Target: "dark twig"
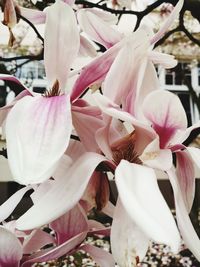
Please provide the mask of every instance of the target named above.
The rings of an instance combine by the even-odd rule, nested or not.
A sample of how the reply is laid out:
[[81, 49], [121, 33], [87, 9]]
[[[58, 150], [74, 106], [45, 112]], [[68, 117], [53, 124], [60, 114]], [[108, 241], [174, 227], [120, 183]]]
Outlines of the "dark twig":
[[29, 24], [36, 34], [38, 38], [43, 42], [41, 43], [44, 43], [44, 39], [41, 35], [37, 29], [34, 25], [34, 24], [24, 17], [22, 15], [18, 14], [18, 17], [25, 21], [28, 25]]
[[1, 155], [6, 158], [8, 158], [7, 155], [7, 149], [6, 148], [2, 148], [0, 151], [0, 155]]

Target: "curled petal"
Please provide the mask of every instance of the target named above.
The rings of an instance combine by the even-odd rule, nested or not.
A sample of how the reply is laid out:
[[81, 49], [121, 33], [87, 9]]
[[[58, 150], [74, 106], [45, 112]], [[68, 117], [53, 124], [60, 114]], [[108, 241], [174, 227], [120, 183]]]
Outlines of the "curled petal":
[[20, 242], [14, 234], [8, 230], [0, 226], [0, 266], [5, 267], [19, 267], [19, 263], [22, 257], [23, 253], [23, 251], [22, 246]]
[[9, 113], [6, 122], [6, 132], [7, 144], [8, 158], [12, 174], [16, 181], [22, 184], [30, 184], [42, 182], [50, 178], [56, 167], [60, 158], [64, 153], [68, 144], [72, 128], [70, 105], [68, 96], [62, 95], [61, 96], [49, 97], [25, 97], [19, 101], [17, 103]]
[[120, 198], [124, 207], [131, 218], [135, 223], [147, 237], [159, 243], [163, 243], [169, 245], [174, 252], [178, 252], [180, 245], [180, 236], [173, 217], [170, 210], [167, 205], [159, 189], [156, 176], [153, 170], [147, 167], [122, 160], [118, 166], [115, 173], [117, 187], [118, 189]]
[[156, 91], [149, 94], [145, 99], [142, 107], [144, 115], [151, 123], [154, 129], [159, 136], [160, 140], [160, 148], [165, 148], [170, 145], [171, 140], [175, 135], [177, 131], [182, 130], [186, 130], [187, 126], [187, 119], [185, 111], [183, 107], [179, 98], [174, 94], [164, 90], [160, 91], [156, 90]]
[[62, 1], [56, 1], [52, 6], [47, 9], [46, 13], [47, 13], [45, 33], [44, 52], [44, 60], [47, 78], [51, 89], [57, 79], [58, 81], [60, 90], [63, 91], [65, 90], [68, 74], [73, 61], [76, 57], [79, 50], [80, 40], [79, 33], [75, 16], [74, 12], [70, 6], [66, 4]]

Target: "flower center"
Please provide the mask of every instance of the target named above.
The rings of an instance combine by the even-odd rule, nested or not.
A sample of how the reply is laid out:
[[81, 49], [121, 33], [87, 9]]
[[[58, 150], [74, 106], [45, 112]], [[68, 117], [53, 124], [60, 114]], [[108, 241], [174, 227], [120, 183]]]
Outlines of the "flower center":
[[52, 97], [59, 96], [61, 92], [59, 88], [59, 82], [57, 79], [54, 84], [50, 90], [46, 90], [44, 94], [44, 97]]
[[122, 159], [129, 161], [131, 163], [142, 164], [142, 162], [139, 158], [139, 156], [136, 151], [135, 149], [136, 135], [135, 131], [132, 132], [132, 133], [120, 139], [112, 144], [111, 147], [112, 152], [114, 161], [118, 165]]

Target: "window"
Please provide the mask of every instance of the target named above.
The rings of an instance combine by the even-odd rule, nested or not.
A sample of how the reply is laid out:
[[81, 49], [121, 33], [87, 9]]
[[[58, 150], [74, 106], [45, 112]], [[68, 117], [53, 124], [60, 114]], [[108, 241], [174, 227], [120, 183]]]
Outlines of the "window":
[[166, 71], [165, 80], [165, 84], [168, 85], [184, 85], [183, 76], [184, 75], [188, 82], [191, 83], [191, 70], [188, 63], [178, 63], [178, 64], [175, 68], [171, 69], [167, 69]]

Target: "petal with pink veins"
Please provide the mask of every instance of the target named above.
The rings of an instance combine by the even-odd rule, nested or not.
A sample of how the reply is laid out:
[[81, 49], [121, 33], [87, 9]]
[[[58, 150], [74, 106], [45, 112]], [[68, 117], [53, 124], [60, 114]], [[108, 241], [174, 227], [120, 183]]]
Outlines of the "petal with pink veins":
[[105, 161], [104, 157], [95, 153], [89, 152], [83, 155], [77, 160], [74, 163], [69, 169], [65, 176], [60, 177], [59, 179], [55, 178], [55, 183], [53, 187], [41, 197], [41, 199], [23, 215], [17, 220], [16, 228], [25, 230], [34, 228], [39, 227], [56, 219], [61, 216], [72, 208], [77, 204], [84, 192], [86, 188], [91, 176], [97, 165], [103, 161]]
[[7, 150], [9, 163], [14, 179], [21, 184], [31, 184], [40, 183], [50, 178], [57, 166], [58, 162], [64, 153], [68, 145], [72, 128], [71, 115], [71, 109], [69, 101], [69, 96], [61, 95], [62, 96], [48, 97], [41, 97], [43, 96], [31, 97], [27, 96], [17, 102], [8, 115], [6, 122], [6, 128]]
[[174, 8], [172, 12], [169, 16], [168, 18], [161, 27], [159, 31], [155, 34], [151, 40], [151, 44], [154, 44], [160, 40], [168, 30], [174, 21], [178, 16], [183, 6], [184, 2], [184, 0], [179, 0], [177, 4]]
[[200, 260], [200, 241], [198, 236], [196, 232], [195, 231], [190, 219], [183, 199], [182, 196], [181, 188], [180, 188], [178, 180], [175, 173], [175, 170], [171, 169], [171, 170], [167, 172], [173, 189], [175, 201], [176, 215], [178, 226], [182, 237], [184, 242], [187, 247], [193, 254], [197, 259], [199, 262]]
[[23, 253], [23, 251], [22, 246], [20, 242], [14, 234], [8, 230], [0, 226], [0, 266], [5, 267], [18, 267], [20, 266], [19, 263], [22, 257]]
[[195, 175], [194, 164], [190, 155], [189, 151], [185, 150], [186, 151], [177, 151], [176, 154], [176, 158], [177, 166], [176, 164], [178, 182], [181, 190], [183, 199], [188, 212], [189, 213], [192, 207], [195, 195]]
[[59, 245], [67, 241], [77, 235], [88, 230], [88, 226], [87, 219], [86, 215], [82, 209], [81, 206], [77, 205], [76, 206], [66, 213], [57, 219], [50, 223], [50, 228], [51, 228], [55, 231], [56, 235], [57, 243]]
[[132, 163], [122, 160], [116, 169], [115, 175], [117, 187], [119, 192], [119, 196], [125, 209], [133, 221], [149, 239], [151, 239], [156, 242], [165, 244], [170, 246], [173, 252], [177, 253], [180, 247], [181, 239], [172, 214], [163, 197], [159, 189], [156, 176], [154, 170], [148, 167]]
[[47, 79], [51, 89], [57, 79], [59, 83], [59, 89], [64, 92], [66, 86], [68, 74], [71, 66], [79, 51], [80, 41], [79, 32], [74, 12], [70, 6], [66, 4], [62, 1], [57, 1], [47, 9], [46, 14], [46, 23], [44, 43], [44, 61]]
[[147, 251], [149, 243], [149, 238], [141, 231], [140, 227], [135, 224], [124, 208], [119, 198], [118, 199], [114, 214], [112, 226], [111, 231], [111, 248], [113, 256], [119, 266], [123, 267], [124, 266], [130, 267], [135, 266], [138, 261], [142, 261]]
[[144, 115], [152, 125], [153, 128], [159, 136], [160, 140], [160, 148], [165, 148], [169, 145], [171, 140], [174, 136], [178, 130], [186, 130], [187, 126], [187, 119], [185, 111], [181, 103], [179, 97], [174, 94], [164, 90], [160, 91], [156, 90], [145, 97], [142, 108]]

